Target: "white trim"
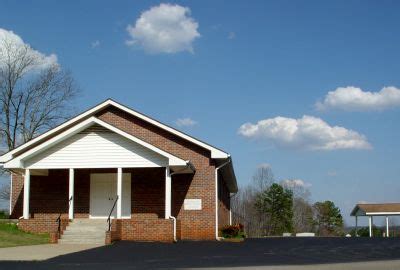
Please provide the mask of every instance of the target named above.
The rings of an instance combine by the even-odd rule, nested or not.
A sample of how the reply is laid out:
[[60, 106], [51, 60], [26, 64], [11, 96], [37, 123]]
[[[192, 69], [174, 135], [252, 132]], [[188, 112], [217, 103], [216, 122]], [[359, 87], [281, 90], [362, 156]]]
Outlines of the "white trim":
[[386, 237], [389, 237], [389, 218], [390, 217], [386, 216]]
[[11, 172], [10, 175], [10, 195], [9, 210], [9, 215], [13, 214], [12, 213], [12, 200], [13, 184], [13, 176], [12, 178], [13, 172]]
[[95, 117], [91, 117], [76, 125], [56, 136], [33, 148], [29, 150], [21, 155], [11, 160], [4, 164], [4, 168], [24, 168], [23, 161], [47, 149], [63, 140], [64, 140], [94, 124], [100, 125], [110, 130], [147, 148], [163, 156], [168, 158], [169, 164], [171, 166], [186, 166], [187, 162], [154, 146], [111, 125]]
[[371, 216], [386, 215], [400, 215], [400, 212], [367, 212], [366, 211], [365, 216]]
[[54, 133], [61, 130], [77, 121], [94, 114], [110, 105], [118, 108], [147, 122], [152, 124], [169, 132], [180, 137], [211, 151], [211, 158], [222, 159], [230, 157], [227, 153], [190, 136], [183, 133], [177, 130], [159, 122], [147, 116], [140, 113], [109, 99], [98, 105], [86, 111], [62, 124], [48, 131], [24, 144], [5, 154], [0, 157], [0, 163], [7, 162], [12, 159], [14, 154], [28, 147]]
[[117, 218], [120, 219], [121, 219], [122, 215], [122, 179], [122, 168], [118, 168], [117, 171], [117, 197], [118, 195], [117, 204]]
[[[72, 220], [74, 217], [74, 170], [75, 169], [71, 168], [69, 170], [69, 196], [68, 198], [69, 204], [68, 207], [69, 207], [68, 212], [69, 219]], [[71, 198], [71, 201], [69, 201], [70, 200]]]
[[170, 169], [168, 165], [165, 170], [165, 219], [169, 219], [171, 215], [171, 198], [172, 198], [171, 194], [172, 190], [171, 185], [171, 180]]
[[372, 216], [369, 216], [369, 237], [372, 237], [372, 231], [373, 223]]
[[23, 218], [25, 219], [29, 219], [29, 205], [30, 187], [30, 170], [28, 169], [25, 170], [24, 181], [24, 188], [23, 207]]

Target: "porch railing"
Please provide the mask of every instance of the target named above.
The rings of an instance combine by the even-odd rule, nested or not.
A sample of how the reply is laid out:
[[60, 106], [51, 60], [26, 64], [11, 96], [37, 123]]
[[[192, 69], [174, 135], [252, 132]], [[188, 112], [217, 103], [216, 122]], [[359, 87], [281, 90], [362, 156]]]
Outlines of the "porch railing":
[[[58, 221], [58, 233], [61, 233], [61, 217], [62, 213], [61, 212], [56, 220], [57, 223]], [[68, 204], [68, 210], [71, 205], [71, 202], [73, 198], [73, 197], [72, 195], [69, 199]]]
[[111, 216], [117, 202], [119, 198], [119, 197], [117, 194], [116, 200], [115, 200], [110, 212], [107, 219], [108, 225], [108, 231], [111, 231]]

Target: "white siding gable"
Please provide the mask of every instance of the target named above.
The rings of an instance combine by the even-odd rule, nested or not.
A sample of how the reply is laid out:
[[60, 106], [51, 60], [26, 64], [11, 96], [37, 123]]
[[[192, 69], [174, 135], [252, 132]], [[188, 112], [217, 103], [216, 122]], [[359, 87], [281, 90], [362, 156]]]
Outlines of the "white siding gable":
[[97, 125], [89, 128], [68, 138], [54, 146], [36, 155], [25, 161], [25, 167], [35, 169], [74, 168], [106, 168], [129, 167], [165, 167], [168, 163], [167, 158], [162, 156], [147, 148], [120, 135], [106, 129]]

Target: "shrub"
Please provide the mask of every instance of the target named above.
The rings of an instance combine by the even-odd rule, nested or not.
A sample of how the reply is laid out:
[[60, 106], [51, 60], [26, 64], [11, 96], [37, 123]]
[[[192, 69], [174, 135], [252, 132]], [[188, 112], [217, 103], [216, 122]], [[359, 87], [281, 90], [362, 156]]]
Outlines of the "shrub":
[[[369, 237], [369, 227], [359, 227], [357, 231], [358, 236], [363, 237]], [[375, 226], [373, 226], [372, 229], [372, 233], [374, 237], [382, 237], [384, 231], [381, 229]], [[350, 232], [350, 233], [354, 238], [355, 234], [355, 228], [353, 228]]]
[[223, 237], [226, 238], [243, 238], [245, 237], [244, 232], [244, 226], [241, 224], [236, 224], [234, 225], [227, 225], [222, 228], [221, 232]]
[[0, 210], [0, 219], [8, 219], [9, 217], [8, 212], [5, 210]]

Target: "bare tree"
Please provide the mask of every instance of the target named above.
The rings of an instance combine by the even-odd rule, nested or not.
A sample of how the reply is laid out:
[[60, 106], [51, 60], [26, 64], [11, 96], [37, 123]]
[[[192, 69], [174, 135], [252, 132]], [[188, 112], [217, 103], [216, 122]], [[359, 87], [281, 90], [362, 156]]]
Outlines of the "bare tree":
[[0, 134], [8, 150], [12, 150], [20, 144], [30, 140], [37, 135], [57, 124], [68, 116], [67, 111], [71, 101], [77, 93], [77, 88], [72, 77], [69, 73], [62, 70], [57, 64], [53, 63], [46, 67], [43, 67], [43, 60], [38, 55], [31, 52], [32, 50], [28, 44], [14, 44], [12, 39], [2, 39], [0, 46], [0, 101], [1, 117]]
[[261, 165], [256, 170], [249, 185], [240, 188], [238, 193], [232, 198], [232, 211], [233, 221], [236, 223], [241, 223], [245, 226], [245, 231], [248, 237], [260, 237], [266, 235], [266, 229], [268, 226], [268, 217], [264, 214], [256, 210], [254, 205], [256, 196], [268, 189], [274, 181], [274, 176], [270, 166], [266, 165]]
[[294, 232], [309, 232], [313, 231], [313, 208], [310, 202], [310, 198], [311, 194], [306, 184], [302, 180], [298, 179], [288, 179], [281, 181], [282, 186], [283, 186], [287, 189], [291, 190], [293, 194], [293, 224]]
[[71, 102], [78, 92], [78, 89], [70, 73], [65, 71], [54, 61], [49, 61], [49, 57], [46, 57], [26, 44], [18, 37], [12, 33], [7, 35], [0, 35], [0, 108], [1, 112], [0, 119], [0, 135], [2, 152], [10, 151], [19, 145], [30, 140], [34, 137], [48, 129], [56, 125], [68, 117], [72, 103]]
[[10, 197], [10, 186], [8, 185], [3, 185], [0, 189], [0, 200], [3, 200], [8, 201]]

